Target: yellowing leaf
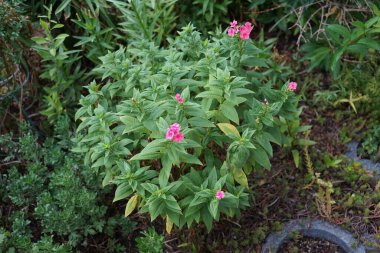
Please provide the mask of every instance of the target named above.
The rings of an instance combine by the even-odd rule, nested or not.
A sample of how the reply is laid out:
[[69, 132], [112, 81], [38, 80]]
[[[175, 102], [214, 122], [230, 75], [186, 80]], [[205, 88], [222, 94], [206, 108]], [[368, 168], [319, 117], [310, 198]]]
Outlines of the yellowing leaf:
[[216, 125], [221, 129], [222, 132], [228, 136], [231, 136], [236, 138], [240, 138], [240, 134], [236, 127], [231, 124], [227, 123], [220, 123]]
[[166, 231], [169, 235], [170, 234], [173, 226], [173, 223], [170, 219], [168, 215], [166, 218]]
[[131, 197], [128, 202], [125, 209], [125, 217], [129, 216], [135, 208], [138, 202], [138, 195], [135, 195]]
[[241, 185], [246, 188], [248, 188], [248, 180], [246, 175], [242, 169], [240, 168], [234, 168], [232, 171], [233, 176], [235, 181], [237, 182]]

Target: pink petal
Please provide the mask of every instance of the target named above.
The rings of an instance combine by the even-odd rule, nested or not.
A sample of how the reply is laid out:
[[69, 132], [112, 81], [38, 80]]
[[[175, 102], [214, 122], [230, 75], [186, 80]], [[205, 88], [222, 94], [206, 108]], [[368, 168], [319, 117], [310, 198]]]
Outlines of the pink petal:
[[294, 90], [293, 91], [297, 89], [297, 83], [295, 82], [290, 82], [288, 85], [288, 89], [290, 90]]
[[230, 22], [230, 26], [233, 28], [237, 25], [237, 21], [236, 20], [232, 20], [234, 21]]
[[170, 128], [175, 134], [179, 132], [180, 128], [180, 125], [177, 123], [173, 123], [170, 127]]
[[178, 92], [175, 97], [176, 97], [176, 98], [179, 103], [183, 103], [183, 98], [182, 97]]
[[216, 196], [217, 200], [218, 198], [219, 200], [224, 198], [225, 196], [224, 191], [218, 191], [215, 196]]
[[167, 130], [166, 137], [165, 138], [169, 140], [172, 140], [175, 134], [170, 128]]
[[235, 34], [235, 30], [233, 28], [229, 28], [228, 31], [228, 36], [233, 37]]
[[177, 142], [181, 142], [184, 138], [183, 134], [179, 132], [174, 136], [173, 141]]

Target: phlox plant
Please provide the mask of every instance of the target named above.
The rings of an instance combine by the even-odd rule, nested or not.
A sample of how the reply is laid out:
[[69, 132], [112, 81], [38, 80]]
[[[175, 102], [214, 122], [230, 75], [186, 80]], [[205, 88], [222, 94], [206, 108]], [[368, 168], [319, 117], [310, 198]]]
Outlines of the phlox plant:
[[149, 213], [152, 221], [161, 216], [166, 222], [166, 230], [170, 233], [174, 225], [180, 228], [203, 222], [210, 232], [214, 220], [218, 221], [223, 216], [240, 216], [241, 210], [249, 206], [249, 174], [264, 169], [270, 169], [270, 159], [273, 155], [272, 143], [281, 144], [284, 136], [280, 129], [279, 117], [291, 121], [298, 119], [297, 108], [298, 99], [295, 94], [296, 84], [285, 82], [274, 83], [270, 75], [259, 75], [256, 66], [268, 66], [272, 56], [263, 53], [247, 35], [230, 37], [226, 34], [219, 34], [204, 40], [191, 24], [179, 31], [177, 37], [168, 40], [169, 44], [165, 49], [147, 41], [132, 41], [129, 47], [110, 52], [101, 59], [102, 63], [94, 71], [104, 80], [99, 82], [93, 81], [87, 88], [89, 93], [80, 100], [81, 107], [76, 114], [76, 119], [81, 121], [77, 129], [77, 146], [73, 151], [85, 153], [85, 162], [104, 175], [103, 185], [117, 184], [114, 201], [128, 199], [125, 210], [126, 217], [136, 209], [142, 213]]

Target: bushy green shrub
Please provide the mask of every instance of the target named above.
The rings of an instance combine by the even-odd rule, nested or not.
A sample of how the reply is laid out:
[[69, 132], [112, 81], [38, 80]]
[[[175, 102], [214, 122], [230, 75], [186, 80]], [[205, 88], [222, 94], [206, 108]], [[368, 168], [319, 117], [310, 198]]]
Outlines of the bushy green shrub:
[[312, 42], [304, 45], [303, 49], [306, 53], [303, 59], [310, 61], [310, 65], [308, 66], [308, 70], [311, 70], [316, 67], [321, 67], [331, 72], [334, 79], [338, 78], [340, 73], [342, 60], [344, 56], [351, 55], [361, 59], [368, 56], [369, 51], [380, 51], [380, 44], [378, 43], [380, 22], [380, 12], [375, 5], [373, 7], [374, 16], [363, 22], [359, 21], [352, 22], [351, 27], [348, 28], [339, 24], [333, 24], [326, 26], [326, 36], [322, 39], [314, 38]]
[[[0, 2], [0, 24], [1, 22], [0, 31], [0, 57], [2, 57], [2, 61], [0, 63], [0, 76], [4, 76], [4, 68], [8, 68], [13, 69], [13, 64], [20, 62], [20, 55], [22, 48], [20, 45], [20, 39], [22, 39], [22, 34], [21, 30], [25, 22], [25, 18], [22, 14], [22, 11], [17, 1], [4, 0]], [[11, 66], [6, 66], [7, 63]], [[9, 75], [10, 73], [6, 73]]]
[[213, 220], [219, 220], [221, 215], [236, 216], [248, 205], [248, 174], [255, 170], [271, 168], [269, 160], [273, 153], [271, 142], [281, 144], [283, 135], [280, 129], [279, 116], [288, 122], [298, 118], [296, 97], [288, 84], [282, 81], [281, 73], [272, 70], [273, 61], [270, 54], [260, 48], [264, 43], [240, 39], [238, 35], [232, 38], [222, 34], [204, 40], [191, 24], [183, 29], [175, 39], [170, 39], [168, 48], [160, 48], [147, 41], [132, 41], [130, 46], [108, 54], [100, 59], [104, 62], [94, 70], [107, 82], [104, 86], [94, 81], [87, 87], [89, 94], [80, 100], [81, 107], [76, 114], [76, 119], [82, 120], [77, 130], [78, 134], [76, 152], [85, 152], [85, 161], [95, 170], [104, 172], [103, 186], [112, 183], [117, 184], [114, 201], [129, 198], [125, 212], [128, 216], [137, 206], [141, 213], [148, 212], [152, 220], [160, 216], [166, 220], [166, 228], [169, 233], [174, 223], [178, 227], [204, 222], [210, 231]]
[[[36, 136], [26, 127], [21, 127], [22, 137], [17, 137], [10, 134], [0, 137], [0, 159], [10, 166], [0, 172], [0, 182], [2, 186], [0, 192], [0, 237], [0, 252], [8, 252], [43, 252], [71, 252], [80, 245], [85, 246], [91, 236], [102, 234], [114, 242], [110, 244], [109, 252], [120, 252], [126, 249], [117, 238], [113, 238], [120, 227], [125, 236], [134, 230], [134, 222], [119, 216], [107, 217], [107, 208], [104, 203], [107, 192], [100, 188], [101, 180], [90, 168], [82, 165], [81, 157], [68, 151], [72, 144], [66, 139], [70, 134], [70, 129], [65, 127], [69, 126], [67, 117], [59, 117], [55, 129], [63, 131], [53, 137], [46, 139], [42, 145], [38, 144]], [[58, 237], [61, 244], [56, 244]]]
[[156, 232], [154, 228], [150, 228], [146, 231], [142, 232], [142, 236], [136, 239], [137, 245], [137, 247], [140, 253], [162, 253], [163, 251], [163, 247], [164, 237]]

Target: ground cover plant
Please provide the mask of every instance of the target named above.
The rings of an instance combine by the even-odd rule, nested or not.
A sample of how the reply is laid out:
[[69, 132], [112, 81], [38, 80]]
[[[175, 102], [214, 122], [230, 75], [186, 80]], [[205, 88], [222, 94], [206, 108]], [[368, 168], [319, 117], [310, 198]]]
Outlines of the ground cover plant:
[[[43, 144], [38, 144], [36, 136], [27, 125], [21, 127], [22, 135], [18, 137], [11, 134], [1, 135], [1, 157], [3, 162], [1, 166], [2, 170], [8, 166], [7, 173], [1, 175], [1, 183], [4, 187], [0, 193], [1, 198], [0, 221], [1, 232], [0, 249], [5, 252], [28, 252], [31, 248], [32, 252], [43, 252], [52, 250], [58, 252], [72, 252], [73, 248], [87, 245], [89, 249], [93, 248], [90, 236], [98, 235], [109, 236], [110, 240], [107, 245], [101, 246], [111, 252], [119, 251], [127, 249], [116, 238], [112, 239], [115, 233], [126, 235], [133, 232], [135, 226], [134, 222], [116, 215], [111, 217], [107, 217], [107, 207], [101, 203], [106, 200], [107, 192], [101, 190], [100, 186], [101, 180], [92, 173], [90, 168], [83, 166], [76, 155], [68, 151], [71, 147], [67, 118], [60, 118], [57, 122], [55, 130], [56, 135], [52, 138], [46, 139]], [[60, 240], [66, 243], [53, 243], [53, 237]]]
[[[66, 0], [0, 0], [0, 185], [0, 252], [260, 252], [267, 234], [282, 228], [283, 223], [296, 218], [319, 218], [341, 226], [354, 234], [360, 243], [380, 248], [379, 240], [369, 240], [368, 234], [380, 240], [379, 200], [380, 188], [377, 173], [344, 156], [348, 143], [358, 141], [358, 153], [361, 158], [379, 162], [379, 42], [379, 1], [371, 1], [277, 1], [197, 0], [193, 1], [105, 0], [88, 1]], [[294, 243], [286, 246], [286, 252], [302, 252], [304, 237], [295, 235]], [[326, 243], [313, 240], [316, 253], [327, 247]]]

